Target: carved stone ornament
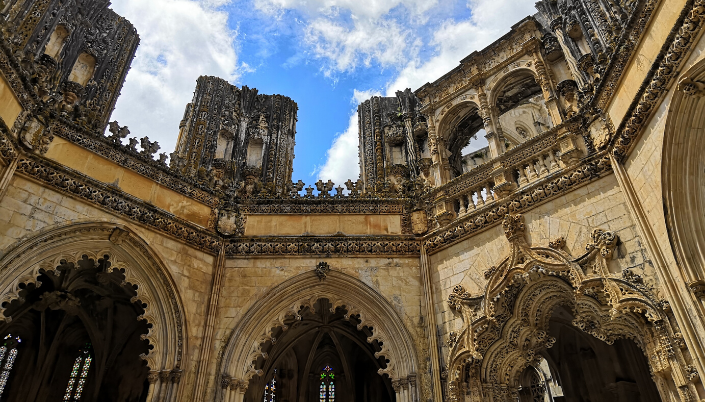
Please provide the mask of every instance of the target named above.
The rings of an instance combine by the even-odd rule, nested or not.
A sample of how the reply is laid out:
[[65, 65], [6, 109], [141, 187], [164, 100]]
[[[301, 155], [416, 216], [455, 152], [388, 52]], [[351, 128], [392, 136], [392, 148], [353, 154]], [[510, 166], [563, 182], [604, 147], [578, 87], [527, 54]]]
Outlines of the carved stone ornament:
[[482, 295], [472, 296], [459, 284], [448, 297], [449, 306], [463, 315], [463, 328], [457, 336], [457, 342], [451, 348], [448, 361], [447, 401], [463, 401], [466, 394], [475, 396], [471, 401], [498, 400], [511, 400], [504, 396], [517, 392], [518, 378], [526, 367], [536, 363], [534, 358], [544, 350], [553, 346], [556, 340], [549, 335], [548, 322], [554, 308], [562, 305], [570, 308], [574, 316], [573, 324], [576, 328], [609, 344], [624, 338], [633, 339], [649, 358], [650, 367], [655, 376], [675, 382], [680, 389], [691, 388], [697, 374], [687, 364], [679, 347], [679, 343], [662, 301], [632, 273], [614, 274], [607, 269], [607, 263], [620, 239], [613, 233], [598, 228], [594, 231], [583, 255], [573, 258], [564, 251], [548, 247], [531, 247], [523, 236], [525, 228], [520, 215], [508, 215], [502, 223], [511, 247], [510, 253], [487, 275], [488, 283]]
[[325, 279], [326, 279], [327, 276], [331, 269], [328, 263], [326, 262], [319, 262], [314, 271], [315, 273], [321, 281]]
[[219, 211], [218, 216], [217, 229], [219, 233], [225, 236], [240, 236], [245, 233], [246, 215], [242, 214], [239, 209], [228, 209]]
[[422, 235], [428, 232], [429, 227], [428, 222], [428, 218], [427, 214], [425, 210], [420, 210], [412, 212], [411, 217], [412, 232], [416, 235]]
[[677, 89], [685, 93], [686, 95], [696, 97], [701, 97], [705, 96], [705, 83], [698, 81], [693, 80], [688, 77], [683, 77], [678, 83]]

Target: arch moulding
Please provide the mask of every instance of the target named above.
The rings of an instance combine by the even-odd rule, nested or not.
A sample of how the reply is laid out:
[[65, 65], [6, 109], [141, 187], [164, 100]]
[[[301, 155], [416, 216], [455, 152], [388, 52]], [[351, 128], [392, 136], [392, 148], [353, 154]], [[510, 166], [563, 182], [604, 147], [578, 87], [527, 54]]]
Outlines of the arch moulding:
[[[53, 271], [63, 262], [76, 263], [87, 258], [96, 261], [108, 254], [110, 263], [110, 270], [124, 270], [126, 284], [136, 287], [136, 295], [133, 301], [142, 303], [145, 312], [139, 319], [146, 319], [152, 326], [144, 337], [152, 348], [146, 356], [141, 356], [153, 371], [173, 371], [180, 373], [180, 368], [185, 366], [186, 332], [184, 308], [176, 286], [166, 266], [145, 241], [124, 225], [107, 223], [82, 223], [50, 229], [20, 243], [0, 259], [0, 305], [20, 297], [21, 285], [38, 282], [41, 271]], [[12, 318], [4, 316], [4, 308], [0, 307], [0, 320], [5, 321]]]
[[264, 374], [256, 366], [256, 362], [259, 357], [268, 357], [261, 347], [267, 342], [276, 342], [275, 333], [278, 327], [285, 331], [289, 328], [284, 321], [292, 318], [300, 320], [302, 309], [312, 308], [319, 299], [328, 299], [332, 305], [331, 309], [342, 308], [346, 311], [345, 317], [359, 316], [358, 330], [367, 327], [371, 329], [372, 335], [366, 339], [370, 343], [376, 340], [382, 344], [382, 349], [375, 353], [376, 357], [382, 356], [388, 361], [386, 369], [380, 369], [378, 374], [386, 374], [393, 380], [400, 378], [404, 379], [417, 372], [419, 365], [413, 339], [402, 320], [389, 302], [362, 281], [343, 273], [335, 271], [328, 272], [325, 280], [320, 280], [313, 270], [293, 277], [273, 288], [249, 309], [233, 330], [224, 348], [219, 371], [225, 376], [246, 383], [254, 376]]

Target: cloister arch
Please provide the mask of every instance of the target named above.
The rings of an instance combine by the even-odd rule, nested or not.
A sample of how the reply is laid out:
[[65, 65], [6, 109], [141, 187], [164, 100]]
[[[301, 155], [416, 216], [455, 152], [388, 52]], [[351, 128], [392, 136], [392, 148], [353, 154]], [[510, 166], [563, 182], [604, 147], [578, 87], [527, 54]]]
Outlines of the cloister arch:
[[485, 294], [474, 296], [469, 294], [459, 285], [449, 297], [450, 306], [461, 313], [465, 326], [450, 354], [448, 393], [451, 400], [461, 400], [461, 390], [469, 387], [471, 400], [518, 401], [522, 375], [527, 366], [535, 365], [542, 352], [552, 348], [556, 340], [550, 335], [549, 324], [556, 309], [561, 308], [571, 311], [573, 318], [571, 324], [579, 330], [609, 345], [621, 339], [632, 340], [648, 359], [648, 367], [662, 400], [673, 400], [673, 394], [683, 401], [699, 397], [698, 390], [701, 384], [681, 349], [682, 343], [662, 302], [637, 274], [628, 270], [611, 273], [608, 263], [619, 240], [616, 234], [596, 229], [584, 255], [574, 259], [564, 251], [560, 239], [547, 247], [529, 247], [524, 237], [524, 225], [522, 216], [508, 215], [502, 223], [511, 247], [510, 255], [487, 273], [488, 282]]
[[78, 266], [83, 261], [96, 261], [109, 257], [109, 272], [122, 271], [125, 282], [133, 288], [136, 294], [133, 299], [141, 303], [144, 310], [143, 318], [152, 326], [144, 337], [148, 341], [151, 349], [143, 358], [151, 371], [158, 372], [178, 373], [186, 364], [187, 337], [184, 308], [177, 287], [166, 266], [146, 242], [124, 225], [104, 222], [98, 223], [87, 222], [49, 229], [20, 243], [3, 256], [0, 260], [0, 322], [6, 322], [9, 318], [4, 315], [7, 305], [21, 297], [20, 293], [30, 284], [39, 285], [37, 278], [44, 273], [56, 271], [58, 266]]
[[[236, 396], [220, 396], [231, 401], [241, 401], [253, 377], [264, 375], [261, 362], [269, 357], [265, 350], [277, 340], [277, 335], [289, 330], [288, 322], [292, 317], [300, 321], [302, 312], [315, 309], [318, 301], [324, 299], [329, 301], [331, 312], [342, 311], [347, 319], [354, 317], [357, 331], [365, 330], [368, 335], [365, 341], [378, 344], [382, 347], [374, 353], [374, 358], [384, 357], [387, 367], [379, 369], [378, 374], [386, 375], [393, 381], [408, 381], [409, 377], [414, 378], [419, 369], [418, 356], [410, 333], [392, 305], [378, 293], [361, 281], [349, 275], [333, 270], [322, 281], [313, 271], [295, 276], [273, 288], [249, 309], [233, 330], [225, 346], [219, 372], [225, 377], [237, 383]], [[406, 401], [408, 396], [401, 399]]]
[[[442, 116], [438, 126], [440, 135], [447, 150], [447, 156], [451, 169], [453, 177], [458, 176], [464, 173], [463, 168], [464, 163], [463, 158], [463, 149], [469, 145], [473, 138], [479, 137], [478, 134], [484, 132], [484, 124], [479, 105], [475, 102], [471, 100], [464, 100], [449, 108]], [[490, 158], [485, 150], [486, 154], [484, 158], [477, 158], [479, 165]], [[477, 138], [477, 143], [486, 146], [488, 142], [483, 138]], [[476, 151], [480, 151], [485, 148], [481, 148]]]

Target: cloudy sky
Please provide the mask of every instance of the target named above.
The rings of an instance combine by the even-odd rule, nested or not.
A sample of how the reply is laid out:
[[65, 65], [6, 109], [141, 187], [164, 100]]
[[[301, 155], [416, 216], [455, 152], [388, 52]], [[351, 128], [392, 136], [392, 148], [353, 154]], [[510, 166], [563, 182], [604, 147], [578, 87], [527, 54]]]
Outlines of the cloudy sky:
[[357, 104], [374, 95], [393, 95], [396, 90], [417, 89], [426, 82], [432, 82], [457, 65], [466, 55], [489, 44], [507, 32], [512, 25], [535, 12], [533, 0], [113, 0], [112, 8], [133, 23], [140, 34], [141, 42], [113, 116], [137, 137], [147, 136], [160, 142], [162, 152], [173, 152], [185, 105], [191, 100], [197, 79], [201, 75], [219, 76], [238, 86], [257, 87], [261, 93], [287, 95], [299, 104], [293, 181], [300, 179], [309, 184], [321, 178], [339, 183], [358, 178], [357, 151]]

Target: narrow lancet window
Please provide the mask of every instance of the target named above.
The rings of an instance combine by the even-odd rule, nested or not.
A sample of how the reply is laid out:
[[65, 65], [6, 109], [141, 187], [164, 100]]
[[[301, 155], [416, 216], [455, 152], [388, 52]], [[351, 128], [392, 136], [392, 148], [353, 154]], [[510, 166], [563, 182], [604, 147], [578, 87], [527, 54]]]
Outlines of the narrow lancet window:
[[321, 371], [321, 384], [319, 390], [320, 402], [335, 402], [335, 387], [334, 383], [335, 375], [333, 369], [328, 365]]
[[271, 381], [266, 384], [264, 393], [263, 402], [276, 402], [276, 391], [277, 379], [276, 381], [277, 373], [277, 369], [274, 369], [274, 374]]
[[19, 336], [13, 337], [10, 333], [3, 339], [3, 344], [0, 348], [0, 366], [2, 370], [0, 373], [0, 396], [1, 396], [6, 387], [10, 373], [13, 367], [18, 354], [18, 346], [21, 342], [21, 338]]
[[71, 372], [69, 381], [63, 401], [79, 401], [86, 383], [92, 359], [90, 351], [90, 345], [87, 345], [87, 347], [81, 350], [78, 356], [75, 360]]

